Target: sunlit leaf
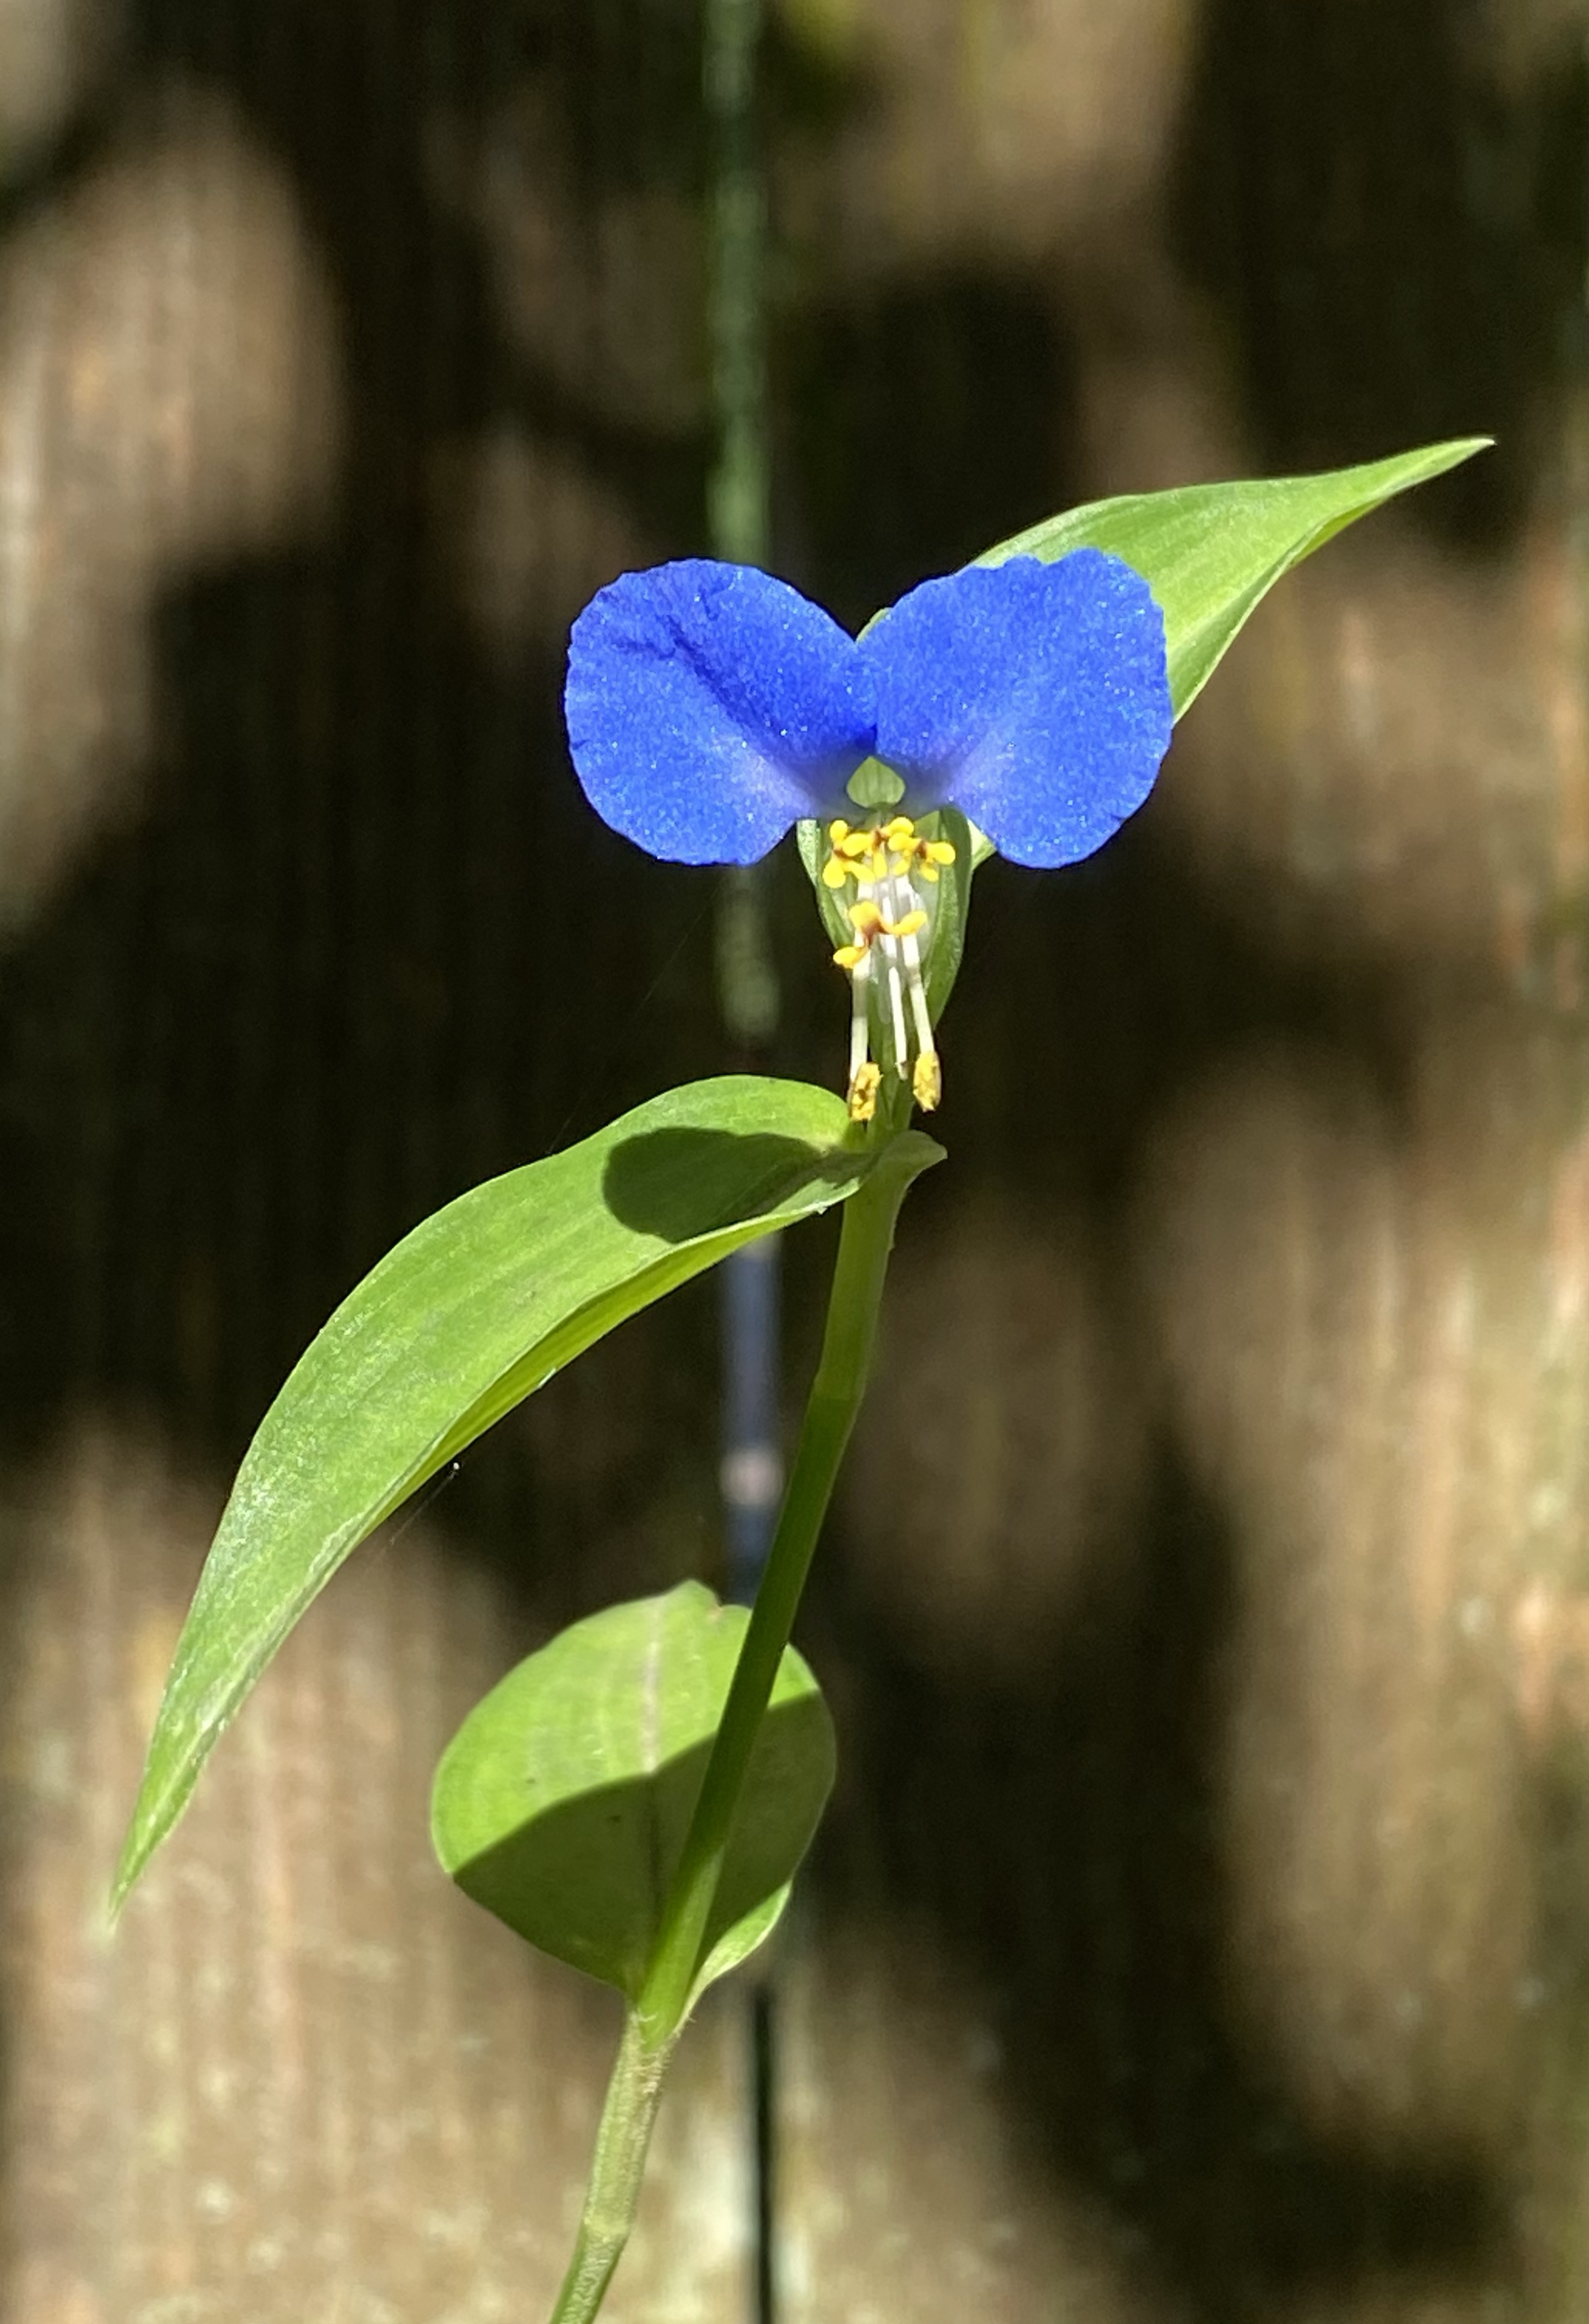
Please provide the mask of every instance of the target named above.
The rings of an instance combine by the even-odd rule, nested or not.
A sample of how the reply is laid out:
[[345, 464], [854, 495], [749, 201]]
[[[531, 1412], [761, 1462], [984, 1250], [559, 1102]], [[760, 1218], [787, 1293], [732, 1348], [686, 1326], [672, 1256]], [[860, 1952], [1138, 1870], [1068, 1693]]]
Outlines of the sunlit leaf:
[[175, 1655], [113, 1891], [118, 1906], [187, 1803], [207, 1756], [296, 1621], [353, 1549], [422, 1483], [562, 1366], [626, 1318], [747, 1241], [819, 1212], [853, 1193], [878, 1157], [859, 1149], [837, 1095], [802, 1084], [737, 1076], [704, 1083], [659, 1097], [577, 1147], [476, 1187], [416, 1228], [346, 1300], [298, 1364], [262, 1425], [237, 1477]]
[[1147, 579], [1165, 613], [1171, 691], [1178, 718], [1190, 706], [1261, 600], [1289, 570], [1349, 525], [1409, 489], [1450, 470], [1488, 447], [1491, 439], [1480, 437], [1443, 443], [1370, 464], [1316, 475], [1191, 486], [1096, 502], [1056, 516], [986, 552], [978, 562], [995, 563], [1020, 554], [1054, 560], [1082, 546], [1098, 547], [1122, 558]]

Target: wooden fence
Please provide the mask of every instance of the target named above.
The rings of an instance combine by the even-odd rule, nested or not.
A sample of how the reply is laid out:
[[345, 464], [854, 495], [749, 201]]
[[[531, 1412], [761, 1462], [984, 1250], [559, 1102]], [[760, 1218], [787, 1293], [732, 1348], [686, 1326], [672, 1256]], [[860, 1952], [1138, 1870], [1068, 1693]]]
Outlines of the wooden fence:
[[[780, 562], [848, 618], [1067, 501], [1127, 488], [1365, 457], [1441, 433], [1493, 430], [1488, 460], [1341, 543], [1285, 586], [1194, 714], [1129, 834], [1092, 865], [1048, 880], [992, 868], [947, 1027], [949, 1167], [911, 1203], [873, 1403], [804, 1628], [841, 1732], [841, 1788], [771, 1968], [780, 2324], [1575, 2324], [1589, 2306], [1589, 881], [1583, 33], [1572, 0], [786, 0], [767, 60], [779, 246], [776, 374]], [[163, 1666], [232, 1467], [291, 1359], [341, 1291], [427, 1207], [718, 1061], [708, 881], [649, 865], [577, 800], [561, 753], [557, 680], [568, 622], [624, 566], [700, 546], [708, 449], [701, 318], [703, 165], [694, 10], [675, 0], [23, 0], [0, 12], [0, 2310], [10, 2324], [531, 2324], [565, 2251], [614, 2025], [605, 1997], [522, 1954], [434, 1870], [424, 1831], [429, 1774], [467, 1703], [530, 1643], [614, 1595], [709, 1574], [717, 1554], [709, 1287], [628, 1328], [526, 1408], [362, 1558], [284, 1654], [110, 1945], [100, 1904]], [[614, 2324], [739, 2324], [754, 2272], [749, 2067], [743, 1994], [719, 1997], [687, 2049]], [[792, 866], [774, 897], [788, 987], [780, 1068], [832, 1079], [843, 1002]], [[791, 1365], [808, 1360], [822, 1231], [790, 1250]]]

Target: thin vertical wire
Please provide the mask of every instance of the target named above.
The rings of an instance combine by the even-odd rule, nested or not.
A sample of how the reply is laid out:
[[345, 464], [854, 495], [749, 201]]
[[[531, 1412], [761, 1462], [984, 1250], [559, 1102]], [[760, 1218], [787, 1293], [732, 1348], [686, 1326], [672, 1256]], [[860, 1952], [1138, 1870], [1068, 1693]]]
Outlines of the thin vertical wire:
[[[713, 549], [726, 561], [764, 566], [770, 549], [770, 470], [765, 294], [768, 220], [757, 113], [757, 70], [763, 0], [705, 0], [705, 102], [711, 144], [711, 345], [717, 438], [707, 512]], [[766, 1238], [733, 1255], [722, 1269], [723, 1481], [728, 1594], [746, 1603], [753, 1597], [766, 1563], [782, 1484], [780, 1444], [780, 1262], [776, 1238]], [[763, 1065], [778, 1026], [779, 991], [769, 937], [763, 876], [758, 867], [725, 872], [718, 900], [716, 942], [719, 1008], [735, 1062], [749, 1070]], [[752, 1987], [747, 2033], [753, 2190], [753, 2324], [775, 2324], [774, 2218], [775, 2025], [772, 1991], [764, 1978]]]
[[762, 0], [707, 0], [705, 95], [713, 152], [712, 194], [713, 277], [711, 337], [719, 448], [709, 487], [709, 521], [716, 554], [734, 561], [761, 564], [768, 552], [769, 485], [764, 295], [767, 221], [757, 114], [757, 61], [762, 32]]
[[[770, 533], [765, 298], [767, 216], [756, 105], [762, 0], [706, 0], [705, 95], [712, 155], [711, 196], [712, 265], [711, 340], [718, 452], [709, 483], [708, 516], [714, 552], [731, 562], [766, 562]], [[723, 1480], [731, 1595], [753, 1597], [781, 1488], [778, 1435], [778, 1281], [776, 1250], [757, 1243], [724, 1268], [723, 1343], [725, 1382]], [[776, 1029], [779, 1001], [760, 872], [751, 868], [724, 875], [717, 918], [718, 1003], [736, 1064], [748, 1070], [762, 1065]]]

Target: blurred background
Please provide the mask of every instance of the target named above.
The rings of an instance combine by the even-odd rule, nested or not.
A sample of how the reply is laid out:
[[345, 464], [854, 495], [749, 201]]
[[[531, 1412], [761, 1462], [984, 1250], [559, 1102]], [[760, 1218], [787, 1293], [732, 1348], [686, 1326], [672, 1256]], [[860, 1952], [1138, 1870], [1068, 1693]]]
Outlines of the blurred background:
[[[1104, 856], [1059, 878], [990, 866], [947, 1039], [946, 1167], [909, 1206], [880, 1377], [802, 1632], [839, 1717], [841, 1786], [779, 1955], [774, 2228], [782, 2324], [1574, 2324], [1589, 2308], [1589, 764], [1586, 27], [1568, 0], [777, 0], [765, 42], [762, 128], [771, 183], [775, 566], [849, 619], [1076, 498], [1373, 456], [1447, 433], [1492, 432], [1496, 451], [1344, 540], [1284, 586], [1187, 723], [1150, 805]], [[685, 1292], [559, 1378], [354, 1563], [272, 1672], [111, 1946], [100, 1910], [166, 1661], [234, 1465], [283, 1373], [344, 1290], [429, 1208], [725, 1059], [714, 987], [712, 876], [653, 865], [589, 816], [565, 764], [558, 696], [568, 621], [621, 568], [704, 547], [709, 410], [699, 13], [687, 0], [0, 0], [0, 2313], [12, 2324], [519, 2324], [560, 2274], [615, 2024], [601, 1991], [527, 1957], [430, 1866], [429, 1771], [456, 1718], [522, 1650], [612, 1597], [720, 1572], [714, 1293]], [[745, 2048], [731, 1997], [688, 2044], [613, 2324], [741, 2324], [756, 2270]], [[769, 897], [785, 986], [776, 1069], [836, 1082], [845, 1001], [791, 862]], [[827, 1244], [817, 1227], [788, 1250], [790, 1379], [809, 1365]]]

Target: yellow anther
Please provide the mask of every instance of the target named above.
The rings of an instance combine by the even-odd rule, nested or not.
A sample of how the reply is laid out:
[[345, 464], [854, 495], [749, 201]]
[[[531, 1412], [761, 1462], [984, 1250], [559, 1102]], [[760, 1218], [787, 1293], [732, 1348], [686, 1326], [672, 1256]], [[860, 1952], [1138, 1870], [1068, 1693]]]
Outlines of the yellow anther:
[[890, 920], [873, 899], [863, 899], [848, 908], [848, 917], [855, 932], [856, 943], [843, 947], [834, 957], [843, 965], [854, 965], [854, 958], [859, 957], [879, 935], [897, 939], [919, 934], [928, 924], [928, 914], [918, 906], [897, 921]]
[[941, 841], [930, 841], [919, 836], [913, 842], [911, 851], [924, 871], [930, 867], [935, 869], [951, 864], [956, 860], [956, 850], [952, 844]]
[[942, 1091], [941, 1065], [936, 1049], [923, 1049], [916, 1058], [912, 1076], [912, 1087], [916, 1103], [924, 1111], [935, 1111], [941, 1100]]
[[864, 1122], [873, 1119], [882, 1076], [881, 1070], [875, 1063], [869, 1060], [857, 1068], [850, 1082], [847, 1095], [847, 1109], [850, 1119], [858, 1122]]
[[[882, 826], [853, 827], [841, 819], [836, 819], [827, 828], [832, 852], [821, 872], [825, 884], [836, 891], [849, 880], [877, 881], [888, 876], [887, 847], [889, 834]], [[914, 827], [904, 823], [900, 840], [908, 851], [917, 844], [910, 835]], [[895, 872], [903, 867], [896, 863]]]
[[838, 948], [833, 954], [835, 964], [852, 973], [866, 956], [872, 943], [878, 934], [887, 931], [888, 926], [882, 912], [873, 901], [864, 899], [848, 908], [848, 916], [855, 932], [855, 940]]
[[929, 841], [916, 833], [909, 820], [901, 816], [877, 835], [894, 852], [889, 868], [890, 876], [896, 878], [906, 876], [919, 877], [926, 884], [938, 884], [941, 868], [956, 861], [954, 844], [941, 841]]

